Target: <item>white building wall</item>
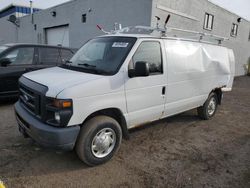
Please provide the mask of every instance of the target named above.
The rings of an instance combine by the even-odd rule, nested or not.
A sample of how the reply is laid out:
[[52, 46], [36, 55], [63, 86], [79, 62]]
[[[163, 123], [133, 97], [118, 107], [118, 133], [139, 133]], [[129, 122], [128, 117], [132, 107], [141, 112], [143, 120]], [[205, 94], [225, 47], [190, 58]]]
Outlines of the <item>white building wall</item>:
[[[30, 16], [26, 16], [20, 19], [20, 26], [18, 34], [19, 36], [19, 42], [46, 43], [46, 35], [45, 30], [48, 28], [61, 26], [65, 25], [69, 25], [69, 46], [74, 48], [78, 48], [84, 44], [88, 40], [98, 35], [102, 35], [103, 33], [97, 29], [96, 25], [98, 24], [102, 26], [107, 30], [112, 30], [115, 22], [123, 23], [123, 26], [131, 26], [139, 24], [142, 25], [150, 25], [151, 17], [151, 8], [152, 4], [151, 0], [107, 0], [103, 1], [95, 0], [77, 0], [75, 1], [71, 1], [62, 5], [41, 11], [37, 12], [33, 15], [33, 24], [31, 23], [32, 17]], [[82, 23], [82, 14], [86, 14], [87, 19], [86, 23]], [[51, 14], [53, 11], [56, 12], [56, 16], [54, 18]], [[33, 29], [36, 24], [36, 30]]]
[[0, 19], [0, 45], [2, 44], [9, 43], [13, 43], [18, 42], [18, 37], [17, 32], [18, 28], [13, 24], [9, 22], [6, 19], [2, 18], [4, 19]]

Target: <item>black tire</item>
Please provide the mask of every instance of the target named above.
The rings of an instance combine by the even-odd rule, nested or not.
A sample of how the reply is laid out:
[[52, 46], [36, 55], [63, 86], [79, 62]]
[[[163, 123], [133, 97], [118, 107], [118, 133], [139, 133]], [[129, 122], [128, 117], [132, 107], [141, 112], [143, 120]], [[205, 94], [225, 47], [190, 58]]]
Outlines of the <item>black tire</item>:
[[[90, 166], [94, 166], [102, 164], [110, 160], [119, 148], [122, 138], [122, 131], [120, 126], [118, 122], [112, 118], [107, 116], [96, 116], [85, 123], [81, 129], [76, 143], [76, 152], [79, 158], [88, 165]], [[99, 158], [95, 156], [95, 151], [92, 151], [92, 143], [95, 137], [101, 131], [106, 129], [113, 130], [113, 133], [115, 133], [115, 140], [116, 140], [112, 150], [110, 152], [107, 156]], [[109, 145], [111, 144], [112, 145], [110, 142]], [[106, 141], [106, 136], [105, 139]]]
[[[203, 106], [197, 108], [198, 115], [201, 119], [208, 120], [212, 118], [215, 114], [217, 110], [218, 104], [218, 98], [216, 94], [215, 93], [211, 93], [206, 101]], [[211, 101], [214, 101], [215, 103], [215, 108], [213, 112], [214, 113], [209, 113], [209, 105]]]

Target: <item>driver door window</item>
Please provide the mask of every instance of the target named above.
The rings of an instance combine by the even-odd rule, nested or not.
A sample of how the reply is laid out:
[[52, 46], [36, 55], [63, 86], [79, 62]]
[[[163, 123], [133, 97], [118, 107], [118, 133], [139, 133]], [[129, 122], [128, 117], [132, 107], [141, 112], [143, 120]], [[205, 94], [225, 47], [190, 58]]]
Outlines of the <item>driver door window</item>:
[[159, 42], [151, 41], [145, 41], [147, 42], [142, 42], [138, 48], [132, 59], [133, 64], [134, 66], [136, 62], [141, 62], [139, 61], [146, 62], [150, 65], [149, 66], [150, 75], [162, 74], [163, 72], [162, 60], [161, 47]]
[[32, 64], [33, 62], [34, 52], [34, 48], [29, 47], [27, 48], [19, 48], [14, 50], [7, 54], [4, 58], [6, 58], [10, 60], [10, 65], [17, 65]]

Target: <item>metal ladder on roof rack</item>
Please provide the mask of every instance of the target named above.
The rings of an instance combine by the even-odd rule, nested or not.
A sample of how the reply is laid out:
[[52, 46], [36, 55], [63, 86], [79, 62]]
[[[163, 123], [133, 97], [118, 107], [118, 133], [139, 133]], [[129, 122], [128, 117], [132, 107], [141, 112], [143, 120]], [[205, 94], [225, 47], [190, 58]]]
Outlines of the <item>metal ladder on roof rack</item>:
[[[110, 32], [109, 34], [146, 34], [163, 38], [166, 37], [168, 32], [175, 31], [181, 32], [194, 34], [194, 35], [190, 37], [197, 37], [199, 38], [195, 41], [202, 42], [208, 42], [203, 39], [206, 38], [211, 39], [217, 41], [218, 44], [221, 45], [223, 40], [224, 41], [229, 40], [228, 38], [222, 37], [220, 36], [207, 33], [199, 32], [191, 30], [187, 30], [183, 29], [170, 27], [160, 28], [156, 27], [156, 28], [144, 26], [133, 26], [131, 27], [126, 27], [119, 30], [115, 30]], [[187, 39], [189, 38], [187, 37], [186, 37]], [[179, 37], [174, 37], [177, 38]]]
[[161, 37], [166, 37], [167, 32], [169, 32], [169, 30], [182, 32], [187, 33], [191, 33], [197, 36], [198, 34], [199, 39], [196, 41], [203, 42], [204, 37], [207, 37], [218, 42], [218, 45], [221, 45], [223, 40], [224, 41], [229, 40], [229, 38], [227, 38], [220, 36], [207, 33], [199, 32], [191, 30], [180, 29], [180, 28], [167, 27], [167, 23], [169, 22], [171, 16], [169, 14], [165, 20], [164, 29], [159, 28], [159, 25], [160, 17], [156, 16], [154, 17], [157, 19], [156, 28], [153, 30], [157, 30], [161, 32]]
[[191, 33], [199, 36], [199, 40], [197, 40], [201, 42], [202, 41], [204, 37], [209, 37], [209, 38], [217, 41], [219, 45], [223, 43], [221, 42], [224, 41], [229, 40], [229, 38], [227, 38], [220, 36], [207, 33], [199, 32], [191, 30], [180, 29], [178, 28], [174, 28], [168, 27], [170, 28], [166, 28], [171, 30], [178, 31], [187, 33]]
[[[115, 23], [114, 26], [115, 29], [109, 32], [108, 32], [104, 30], [99, 26], [97, 25], [98, 28], [106, 34], [145, 34], [152, 35], [163, 38], [165, 37], [169, 37], [167, 35], [168, 32], [175, 31], [181, 32], [194, 34], [195, 35], [190, 37], [197, 37], [198, 35], [198, 39], [192, 41], [205, 42], [210, 42], [203, 39], [206, 37], [213, 40], [217, 41], [218, 45], [221, 45], [223, 40], [224, 41], [229, 40], [229, 38], [227, 38], [220, 36], [207, 33], [199, 32], [191, 30], [187, 30], [178, 28], [171, 27], [167, 27], [167, 24], [170, 18], [170, 15], [168, 15], [165, 21], [164, 28], [160, 28], [159, 25], [160, 18], [157, 16], [156, 15], [157, 22], [156, 27], [140, 26], [135, 26], [122, 28], [120, 24]], [[177, 38], [179, 37], [174, 37]]]

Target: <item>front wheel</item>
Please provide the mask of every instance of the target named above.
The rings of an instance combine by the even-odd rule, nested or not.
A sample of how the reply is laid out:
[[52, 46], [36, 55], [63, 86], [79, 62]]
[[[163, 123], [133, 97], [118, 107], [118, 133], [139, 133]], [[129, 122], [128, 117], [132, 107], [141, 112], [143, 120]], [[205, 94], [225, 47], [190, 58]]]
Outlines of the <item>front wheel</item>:
[[112, 118], [107, 116], [96, 116], [85, 123], [81, 129], [76, 145], [76, 151], [80, 159], [88, 165], [93, 166], [102, 164], [110, 160], [119, 148], [121, 142], [122, 136], [122, 131], [120, 126], [118, 122]]
[[205, 120], [207, 120], [211, 118], [215, 115], [217, 109], [218, 103], [218, 99], [216, 94], [215, 93], [211, 93], [206, 101], [203, 106], [202, 106], [198, 108], [197, 109], [197, 110], [199, 117]]

